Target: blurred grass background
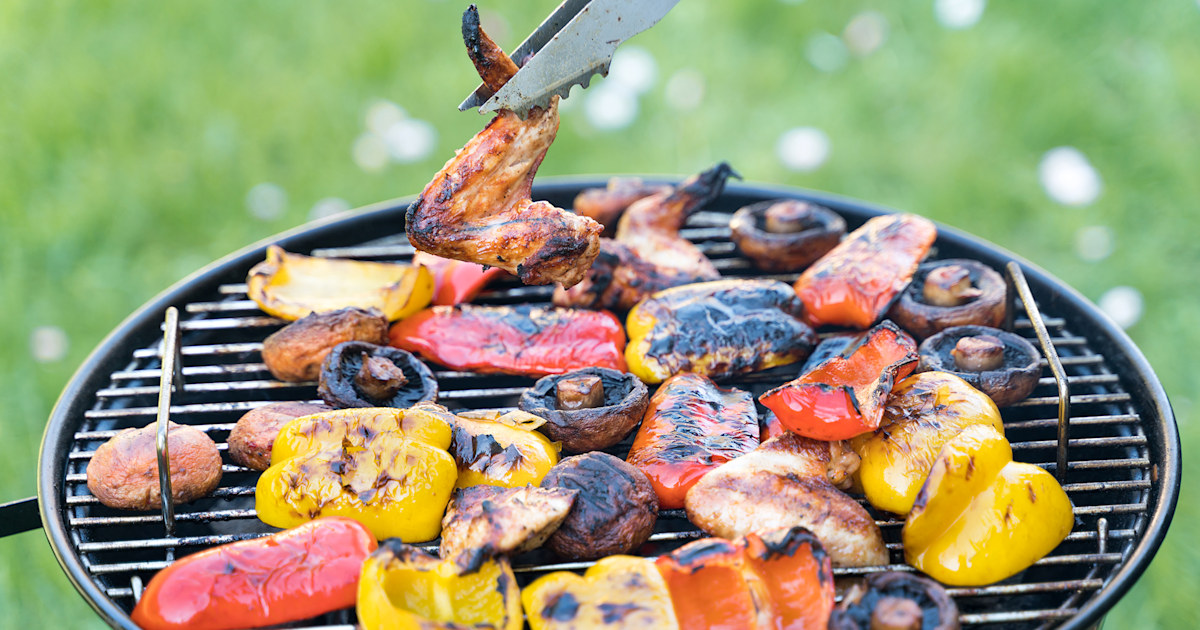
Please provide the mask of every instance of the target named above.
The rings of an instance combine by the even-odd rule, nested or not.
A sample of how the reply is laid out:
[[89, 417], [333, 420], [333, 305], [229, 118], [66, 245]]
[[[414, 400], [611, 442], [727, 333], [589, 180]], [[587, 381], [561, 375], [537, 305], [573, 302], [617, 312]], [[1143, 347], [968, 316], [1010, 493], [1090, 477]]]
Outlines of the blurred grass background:
[[[1126, 3], [1079, 0], [987, 4], [977, 24], [949, 29], [946, 16], [980, 7], [982, 0], [805, 2], [684, 0], [659, 26], [630, 43], [643, 53], [630, 72], [645, 80], [637, 100], [582, 103], [614, 76], [564, 103], [562, 129], [541, 174], [644, 173], [689, 174], [726, 159], [749, 180], [821, 189], [919, 213], [987, 238], [1041, 265], [1095, 301], [1118, 285], [1137, 289], [1145, 306], [1127, 331], [1148, 356], [1172, 398], [1187, 454], [1200, 449], [1194, 397], [1200, 386], [1194, 352], [1200, 345], [1200, 247], [1196, 203], [1200, 196], [1200, 7], [1195, 0]], [[0, 502], [33, 495], [40, 436], [54, 401], [86, 354], [133, 309], [195, 269], [242, 246], [304, 222], [323, 208], [354, 207], [418, 192], [435, 170], [487, 120], [455, 107], [477, 82], [458, 35], [462, 4], [440, 1], [285, 3], [33, 2], [0, 2], [0, 436]], [[1200, 592], [1199, 502], [1185, 485], [1173, 528], [1150, 570], [1108, 617], [1107, 628], [1200, 628], [1194, 593]], [[0, 539], [0, 627], [88, 628], [102, 625], [65, 579], [41, 532]], [[1054, 201], [1039, 181], [1039, 162], [1059, 145], [1077, 148], [1098, 174], [1103, 188], [1095, 201], [1076, 208]], [[402, 162], [382, 160], [379, 137], [366, 137], [367, 115], [383, 99], [401, 107], [418, 132], [408, 140], [433, 144]], [[496, 40], [510, 50], [558, 3], [484, 2], [481, 8]], [[780, 140], [795, 127], [820, 130], [800, 134], [800, 171], [779, 156]]]

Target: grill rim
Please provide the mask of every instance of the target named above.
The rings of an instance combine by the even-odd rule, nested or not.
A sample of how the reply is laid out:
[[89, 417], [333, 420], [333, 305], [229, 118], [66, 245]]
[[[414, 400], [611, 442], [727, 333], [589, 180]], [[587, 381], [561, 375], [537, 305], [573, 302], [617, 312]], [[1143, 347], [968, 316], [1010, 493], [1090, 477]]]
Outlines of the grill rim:
[[[127, 366], [132, 349], [145, 347], [161, 339], [162, 314], [170, 305], [182, 309], [198, 295], [216, 292], [220, 285], [244, 281], [245, 270], [263, 258], [268, 245], [277, 244], [292, 252], [363, 243], [373, 234], [381, 236], [398, 233], [413, 196], [381, 202], [299, 226], [251, 244], [205, 266], [170, 286], [128, 316], [97, 345], [70, 379], [53, 408], [43, 436], [38, 465], [38, 498], [43, 528], [55, 556], [78, 592], [109, 625], [137, 630], [130, 617], [90, 578], [83, 559], [73, 552], [66, 494], [66, 475], [73, 436], [96, 392], [110, 385], [111, 375]], [[1097, 590], [1061, 628], [1082, 629], [1093, 625], [1124, 596], [1147, 568], [1165, 537], [1177, 504], [1182, 475], [1181, 446], [1175, 416], [1168, 397], [1145, 356], [1124, 331], [1081, 294], [1036, 265], [994, 243], [938, 222], [938, 243], [970, 251], [975, 257], [1000, 269], [1009, 260], [1018, 262], [1044, 310], [1060, 315], [1065, 309], [1087, 316], [1088, 330], [1079, 331], [1113, 366], [1125, 387], [1146, 405], [1138, 414], [1161, 421], [1140, 423], [1147, 434], [1147, 447], [1158, 471], [1150, 487], [1149, 516], [1144, 532], [1105, 586]], [[828, 206], [836, 211], [865, 218], [902, 211], [839, 195], [783, 185], [750, 182], [729, 184], [715, 204], [728, 203], [730, 197], [801, 199]], [[541, 177], [533, 186], [533, 198], [573, 197], [581, 188], [606, 186], [610, 175]], [[642, 176], [647, 181], [674, 185], [683, 179], [675, 176]]]

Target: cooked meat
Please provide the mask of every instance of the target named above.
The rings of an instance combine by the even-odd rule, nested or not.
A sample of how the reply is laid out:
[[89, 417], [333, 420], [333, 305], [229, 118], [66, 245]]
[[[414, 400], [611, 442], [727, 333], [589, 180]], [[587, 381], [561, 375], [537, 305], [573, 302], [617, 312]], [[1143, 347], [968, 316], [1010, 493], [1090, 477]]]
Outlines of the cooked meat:
[[837, 566], [867, 566], [888, 564], [888, 556], [879, 528], [865, 509], [830, 483], [831, 465], [830, 444], [788, 433], [765, 442], [753, 452], [725, 464], [704, 476], [688, 493], [685, 503], [688, 518], [700, 528], [712, 535], [732, 539], [749, 533], [777, 527], [804, 526], [816, 535]]
[[443, 559], [453, 560], [461, 574], [469, 573], [478, 569], [482, 564], [496, 555], [522, 552], [538, 548], [556, 530], [569, 513], [579, 491], [565, 488], [542, 488], [530, 486], [515, 488], [504, 488], [488, 485], [478, 485], [457, 490], [451, 500], [442, 522], [440, 554]]
[[349, 306], [341, 310], [310, 314], [286, 326], [267, 337], [263, 342], [262, 359], [274, 377], [284, 381], [316, 381], [323, 361], [333, 347], [345, 341], [362, 341], [382, 345], [387, 343], [388, 323], [382, 312], [376, 309], [366, 310]]
[[273, 403], [253, 409], [242, 416], [237, 422], [228, 437], [229, 455], [233, 461], [243, 466], [256, 470], [265, 470], [271, 465], [271, 455], [274, 442], [283, 426], [295, 418], [335, 409], [323, 404], [290, 401]]
[[653, 263], [639, 255], [626, 244], [602, 237], [598, 254], [587, 275], [582, 281], [568, 289], [561, 286], [556, 287], [551, 301], [557, 306], [620, 311], [627, 311], [643, 298], [664, 289], [685, 284], [716, 279], [720, 274], [706, 272], [699, 275], [691, 271], [674, 269]]
[[591, 218], [603, 225], [607, 234], [612, 233], [621, 214], [633, 203], [645, 197], [660, 193], [670, 193], [671, 186], [646, 184], [639, 178], [614, 177], [610, 179], [605, 188], [595, 188], [585, 189], [576, 196], [573, 205], [574, 213]]
[[[418, 249], [439, 256], [501, 268], [517, 275], [526, 285], [558, 282], [571, 287], [583, 278], [599, 250], [600, 224], [542, 201], [531, 201], [531, 185], [535, 174], [558, 130], [557, 96], [547, 108], [533, 108], [525, 119], [505, 109], [451, 158], [435, 176], [407, 212], [406, 227], [410, 241]], [[474, 6], [464, 14], [463, 33], [471, 57], [487, 87], [497, 91], [516, 71], [516, 64], [480, 29]]]
[[550, 549], [563, 558], [581, 560], [595, 559], [610, 555], [630, 553], [647, 540], [653, 531], [658, 512], [658, 502], [650, 481], [640, 470], [614, 456], [597, 451], [566, 458], [552, 468], [540, 484], [544, 488], [563, 488], [579, 490], [574, 505], [563, 523], [547, 542]]
[[[152, 424], [139, 429], [125, 429], [97, 449], [87, 467], [87, 485], [90, 492], [103, 504], [111, 508], [142, 510], [161, 508], [162, 504], [159, 482], [156, 448], [156, 425]], [[218, 487], [222, 474], [222, 462], [217, 446], [213, 440], [196, 428], [171, 422], [168, 429], [168, 444], [172, 498], [175, 503], [187, 503], [207, 495]]]

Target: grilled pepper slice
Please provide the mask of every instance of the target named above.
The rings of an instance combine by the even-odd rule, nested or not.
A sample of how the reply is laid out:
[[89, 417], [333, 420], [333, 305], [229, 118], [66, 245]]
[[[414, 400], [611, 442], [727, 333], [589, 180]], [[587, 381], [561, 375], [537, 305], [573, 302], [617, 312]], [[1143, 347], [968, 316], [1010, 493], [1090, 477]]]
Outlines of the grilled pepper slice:
[[393, 326], [389, 332], [391, 345], [419, 354], [425, 358], [453, 369], [537, 376], [562, 373], [589, 366], [605, 367], [625, 371], [625, 333], [618, 319], [609, 312], [540, 307], [529, 304], [510, 306], [480, 306], [464, 304], [455, 306], [438, 306], [427, 309]]
[[643, 471], [651, 482], [658, 497], [661, 509], [682, 509], [687, 491], [705, 474], [726, 462], [754, 450], [759, 445], [759, 425], [752, 397], [747, 391], [719, 388], [704, 375], [684, 373], [669, 378], [652, 397], [626, 461]]
[[489, 267], [476, 263], [444, 258], [422, 251], [414, 253], [413, 265], [422, 265], [429, 269], [434, 279], [433, 305], [453, 305], [471, 301], [480, 293], [482, 289], [494, 279], [507, 275], [504, 270], [496, 267]]
[[815, 333], [800, 319], [804, 307], [785, 283], [774, 280], [729, 279], [674, 287], [656, 293], [638, 303], [627, 316], [629, 343], [625, 349], [625, 357], [630, 371], [647, 383], [659, 383], [680, 372], [700, 373], [715, 379], [761, 370], [802, 360], [809, 354], [816, 342]]
[[138, 626], [147, 630], [214, 630], [268, 626], [312, 617], [352, 605], [363, 562], [376, 547], [375, 539], [365, 527], [350, 519], [331, 517], [315, 520], [267, 537], [221, 545], [182, 558], [156, 574], [149, 582], [131, 617]]
[[1013, 461], [1011, 446], [1001, 434], [989, 425], [975, 425], [966, 428], [943, 446], [903, 528], [902, 537], [907, 562], [942, 583], [954, 586], [980, 586], [1003, 580], [1023, 570], [1053, 550], [1071, 531], [1074, 521], [1071, 501], [1054, 477], [1038, 466]]
[[452, 440], [449, 449], [458, 467], [457, 487], [462, 488], [482, 484], [504, 487], [519, 487], [531, 484], [537, 486], [559, 459], [559, 447], [535, 430], [547, 421], [524, 411], [515, 410], [505, 413], [490, 411], [474, 411], [462, 412], [453, 418]]
[[435, 404], [426, 403], [409, 410], [367, 408], [342, 410], [297, 418], [283, 428], [272, 452], [272, 466], [260, 476], [255, 493], [256, 514], [267, 524], [278, 527], [290, 527], [321, 516], [334, 515], [348, 516], [366, 525], [378, 539], [396, 537], [406, 541], [427, 541], [439, 535], [441, 518], [455, 484], [458, 468], [446, 449], [450, 443], [449, 413]]
[[587, 570], [584, 576], [564, 571], [548, 574], [536, 580], [522, 591], [522, 601], [532, 630], [640, 629], [645, 628], [665, 629], [680, 628], [665, 581], [650, 559], [615, 554], [600, 560]]
[[823, 440], [843, 440], [874, 430], [881, 422], [885, 401], [896, 380], [908, 376], [917, 365], [918, 357], [915, 341], [889, 321], [885, 321], [848, 344], [842, 352], [819, 364], [796, 379], [760, 395], [759, 401], [774, 412], [786, 428], [803, 436]]
[[384, 542], [363, 564], [358, 589], [356, 609], [362, 630], [401, 630], [466, 629], [519, 630], [522, 626], [522, 613], [519, 587], [507, 559], [502, 556], [484, 563], [476, 572], [458, 576], [453, 560], [441, 560], [419, 549], [392, 539]]
[[806, 320], [815, 327], [827, 324], [865, 329], [878, 322], [896, 295], [908, 285], [920, 261], [926, 256], [936, 237], [936, 226], [928, 220], [912, 214], [896, 214], [872, 218], [802, 273], [795, 285], [796, 293], [804, 303]]
[[861, 458], [858, 474], [865, 496], [874, 507], [899, 514], [908, 514], [943, 445], [966, 427], [979, 424], [991, 426], [1003, 435], [1003, 423], [997, 407], [989, 397], [956, 376], [943, 372], [924, 372], [913, 375], [897, 384], [888, 398], [880, 428], [853, 440], [850, 445]]

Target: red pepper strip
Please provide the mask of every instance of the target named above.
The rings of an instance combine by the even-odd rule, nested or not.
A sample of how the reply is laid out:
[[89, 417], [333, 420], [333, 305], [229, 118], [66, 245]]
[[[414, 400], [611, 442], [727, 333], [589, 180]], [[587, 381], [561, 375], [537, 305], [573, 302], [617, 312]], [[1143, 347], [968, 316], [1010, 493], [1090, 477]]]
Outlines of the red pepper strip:
[[536, 376], [559, 374], [586, 367], [594, 366], [626, 371], [624, 330], [619, 320], [609, 312], [541, 307], [527, 304], [510, 306], [482, 306], [464, 304], [429, 308], [394, 324], [389, 331], [390, 345], [417, 353], [427, 359], [456, 370], [471, 370], [482, 373], [503, 373]]
[[411, 261], [413, 265], [423, 265], [429, 269], [433, 275], [435, 285], [432, 305], [452, 305], [472, 301], [489, 282], [506, 274], [505, 270], [495, 267], [488, 267], [480, 264], [444, 258], [418, 250]]
[[752, 395], [742, 390], [720, 388], [704, 375], [685, 373], [670, 377], [652, 397], [627, 459], [629, 463], [643, 471], [650, 480], [658, 497], [661, 510], [682, 508], [688, 490], [706, 473], [724, 463], [754, 450], [759, 445], [759, 426]]
[[914, 340], [890, 321], [886, 320], [861, 336], [861, 340], [850, 344], [842, 354], [832, 357], [794, 380], [773, 389], [760, 396], [759, 401], [774, 412], [787, 429], [806, 437], [827, 441], [848, 439], [876, 429], [881, 422], [885, 401], [895, 382], [908, 376], [915, 369], [919, 357]]
[[825, 628], [835, 603], [835, 588], [831, 559], [813, 534], [799, 526], [786, 529], [772, 530], [761, 534], [751, 533], [744, 537], [750, 568], [763, 579], [774, 607], [776, 623], [771, 626], [780, 630], [812, 630]]
[[814, 327], [829, 324], [865, 329], [879, 320], [897, 293], [908, 285], [920, 261], [925, 257], [936, 237], [936, 228], [932, 222], [916, 215], [901, 214], [876, 217], [868, 221], [805, 271], [796, 282], [795, 290], [805, 305], [807, 322]]
[[349, 518], [325, 517], [267, 537], [222, 545], [185, 557], [156, 574], [150, 581], [132, 614], [133, 621], [145, 630], [173, 629], [214, 630], [267, 626], [304, 619], [354, 605], [363, 562], [376, 548], [375, 538], [364, 526]]

